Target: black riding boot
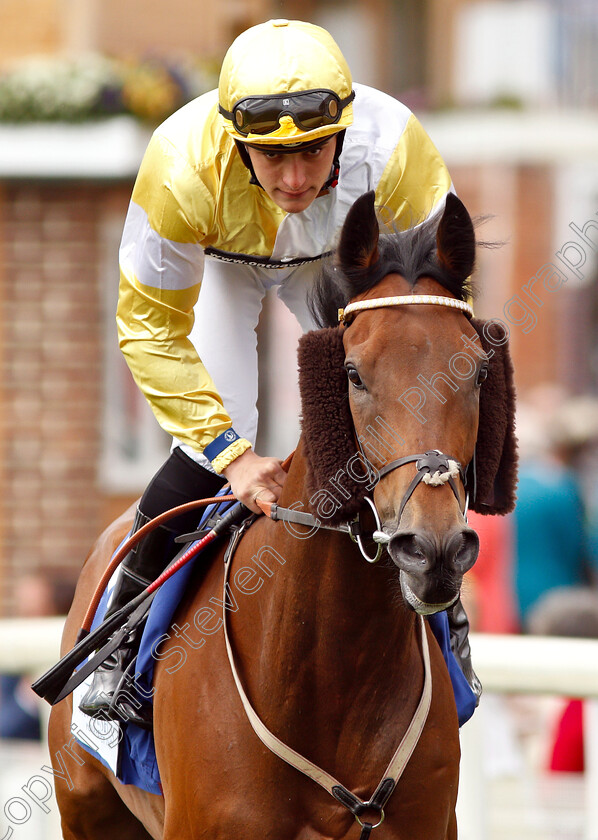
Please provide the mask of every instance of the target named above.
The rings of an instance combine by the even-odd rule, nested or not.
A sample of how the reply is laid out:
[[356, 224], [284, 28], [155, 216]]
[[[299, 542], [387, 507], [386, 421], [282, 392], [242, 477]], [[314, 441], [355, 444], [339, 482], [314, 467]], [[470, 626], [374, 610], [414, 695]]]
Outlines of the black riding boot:
[[[126, 721], [145, 727], [151, 727], [151, 710], [141, 704], [137, 707], [133, 680], [125, 677], [126, 669], [135, 657], [144, 624], [143, 622], [131, 632], [122, 646], [111, 654], [94, 672], [92, 684], [81, 701], [79, 708], [85, 714], [93, 716], [100, 712], [104, 718]], [[143, 538], [129, 553], [122, 562], [118, 579], [105, 618], [112, 615], [139, 594], [160, 575], [180, 547], [174, 541], [176, 533], [161, 525]], [[151, 519], [138, 510], [134, 523], [132, 533], [136, 532]], [[118, 688], [126, 690], [118, 700], [118, 711], [113, 703]]]
[[469, 641], [469, 622], [464, 608], [459, 598], [452, 607], [447, 609], [450, 632], [451, 649], [469, 685], [477, 699], [476, 706], [478, 705], [482, 692], [482, 684], [473, 669]]

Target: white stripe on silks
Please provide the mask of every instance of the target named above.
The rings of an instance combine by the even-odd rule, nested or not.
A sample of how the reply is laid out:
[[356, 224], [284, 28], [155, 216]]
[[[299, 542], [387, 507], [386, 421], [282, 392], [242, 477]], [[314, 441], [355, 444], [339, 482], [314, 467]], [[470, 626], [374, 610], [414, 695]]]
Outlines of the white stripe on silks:
[[202, 246], [196, 243], [182, 243], [161, 237], [151, 226], [146, 211], [140, 206], [131, 200], [125, 222], [119, 256], [121, 268], [130, 276], [134, 276], [142, 285], [172, 291], [188, 289], [200, 283], [203, 275], [204, 253]]

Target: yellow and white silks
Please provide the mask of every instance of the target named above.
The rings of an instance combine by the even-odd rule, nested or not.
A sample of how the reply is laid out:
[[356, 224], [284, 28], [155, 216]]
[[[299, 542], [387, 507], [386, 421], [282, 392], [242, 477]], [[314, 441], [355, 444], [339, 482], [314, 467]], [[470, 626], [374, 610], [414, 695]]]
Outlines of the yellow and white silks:
[[[209, 92], [180, 109], [155, 131], [139, 170], [124, 229], [120, 254], [121, 278], [117, 319], [120, 345], [135, 379], [163, 428], [197, 461], [219, 472], [254, 443], [257, 429], [257, 353], [256, 328], [264, 294], [272, 285], [305, 331], [313, 327], [306, 300], [320, 261], [278, 268], [252, 264], [251, 256], [280, 261], [315, 258], [332, 249], [349, 208], [360, 195], [373, 188], [382, 217], [402, 229], [422, 221], [440, 208], [452, 184], [446, 166], [418, 120], [402, 103], [374, 89], [355, 83], [354, 122], [346, 131], [338, 186], [319, 197], [301, 214], [285, 214], [261, 188], [249, 184], [249, 175], [217, 112], [217, 91]], [[247, 263], [232, 263], [205, 254], [205, 248], [249, 256]]]

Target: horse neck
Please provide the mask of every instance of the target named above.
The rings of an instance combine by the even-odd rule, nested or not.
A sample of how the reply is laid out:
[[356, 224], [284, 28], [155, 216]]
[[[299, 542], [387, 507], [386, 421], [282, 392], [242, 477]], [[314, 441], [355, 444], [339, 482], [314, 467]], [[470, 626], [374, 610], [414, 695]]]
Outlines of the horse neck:
[[[373, 681], [397, 687], [391, 673], [403, 674], [418, 656], [416, 638], [416, 617], [405, 606], [400, 595], [397, 572], [388, 564], [369, 565], [347, 534], [320, 529], [317, 534], [305, 539], [299, 538], [279, 522], [268, 528], [271, 544], [284, 559], [284, 565], [268, 584], [267, 606], [262, 602], [260, 620], [268, 624], [261, 638], [262, 662], [275, 662], [282, 673], [293, 674], [293, 683], [304, 681], [304, 689], [322, 693], [328, 703], [331, 696], [344, 697], [348, 708], [363, 684], [371, 685]], [[280, 507], [294, 506], [301, 510], [309, 510], [305, 463], [300, 445], [293, 460], [280, 501]], [[288, 692], [288, 683], [280, 683], [280, 692]], [[307, 530], [299, 526], [294, 533]]]

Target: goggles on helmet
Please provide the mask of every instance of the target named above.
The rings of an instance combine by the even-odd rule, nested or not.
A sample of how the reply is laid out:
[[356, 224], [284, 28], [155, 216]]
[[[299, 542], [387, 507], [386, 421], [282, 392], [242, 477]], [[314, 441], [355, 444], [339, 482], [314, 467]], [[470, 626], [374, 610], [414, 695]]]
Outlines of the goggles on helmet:
[[338, 123], [345, 107], [352, 102], [355, 96], [354, 90], [348, 97], [342, 99], [332, 90], [318, 89], [293, 93], [274, 94], [269, 96], [248, 96], [238, 101], [230, 113], [219, 104], [219, 111], [226, 118], [231, 121], [239, 134], [246, 136], [250, 134], [266, 135], [278, 129], [280, 120], [284, 116], [290, 116], [298, 128], [307, 131]]

